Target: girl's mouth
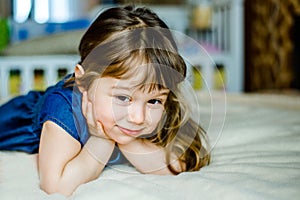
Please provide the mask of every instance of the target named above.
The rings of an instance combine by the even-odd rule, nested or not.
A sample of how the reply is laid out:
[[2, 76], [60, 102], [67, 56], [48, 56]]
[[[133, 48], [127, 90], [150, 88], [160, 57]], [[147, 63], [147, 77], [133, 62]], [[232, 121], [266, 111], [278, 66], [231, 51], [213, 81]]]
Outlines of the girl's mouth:
[[141, 133], [143, 129], [138, 129], [134, 130], [125, 128], [120, 126], [117, 127], [123, 132], [121, 133], [123, 133], [127, 135], [133, 136], [136, 137], [141, 134]]

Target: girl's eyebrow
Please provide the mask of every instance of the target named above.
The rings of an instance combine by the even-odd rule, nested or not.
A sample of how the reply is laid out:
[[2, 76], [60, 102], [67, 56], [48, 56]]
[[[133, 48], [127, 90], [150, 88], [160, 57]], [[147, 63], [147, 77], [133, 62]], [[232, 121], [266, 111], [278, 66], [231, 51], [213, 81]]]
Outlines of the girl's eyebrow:
[[131, 87], [124, 86], [118, 85], [114, 85], [110, 88], [112, 89], [116, 89], [125, 90], [130, 90], [133, 88]]
[[165, 90], [160, 90], [159, 93], [159, 95], [168, 95], [169, 94], [169, 90], [167, 89], [163, 89]]
[[[134, 89], [133, 87], [124, 86], [120, 85], [114, 85], [110, 88], [113, 89], [125, 90], [130, 91]], [[169, 89], [161, 89], [163, 90], [158, 90], [158, 93], [155, 95], [159, 96], [168, 95], [169, 93]]]

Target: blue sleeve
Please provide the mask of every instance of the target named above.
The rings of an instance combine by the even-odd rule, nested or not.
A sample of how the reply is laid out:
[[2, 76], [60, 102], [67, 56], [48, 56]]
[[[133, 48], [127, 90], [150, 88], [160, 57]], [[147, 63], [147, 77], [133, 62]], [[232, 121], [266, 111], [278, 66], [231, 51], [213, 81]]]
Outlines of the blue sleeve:
[[74, 138], [79, 141], [79, 136], [74, 120], [72, 106], [71, 101], [66, 98], [66, 97], [59, 93], [50, 93], [45, 99], [41, 109], [39, 122], [43, 123], [49, 120], [55, 123], [65, 130], [68, 133]]

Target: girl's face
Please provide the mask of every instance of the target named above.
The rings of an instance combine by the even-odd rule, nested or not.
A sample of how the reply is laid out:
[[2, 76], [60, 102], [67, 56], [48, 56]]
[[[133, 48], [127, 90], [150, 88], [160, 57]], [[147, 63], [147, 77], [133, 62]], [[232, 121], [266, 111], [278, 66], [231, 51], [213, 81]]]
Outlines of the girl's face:
[[136, 76], [129, 79], [123, 80], [110, 77], [104, 77], [95, 80], [88, 92], [88, 99], [92, 102], [94, 110], [94, 115], [97, 121], [101, 123], [106, 134], [110, 138], [120, 144], [127, 144], [137, 138], [142, 136], [146, 137], [154, 131], [162, 118], [164, 111], [164, 107], [169, 91], [168, 89], [161, 89], [163, 90], [154, 89], [149, 92], [149, 86], [145, 85], [141, 90], [140, 87], [136, 87]]

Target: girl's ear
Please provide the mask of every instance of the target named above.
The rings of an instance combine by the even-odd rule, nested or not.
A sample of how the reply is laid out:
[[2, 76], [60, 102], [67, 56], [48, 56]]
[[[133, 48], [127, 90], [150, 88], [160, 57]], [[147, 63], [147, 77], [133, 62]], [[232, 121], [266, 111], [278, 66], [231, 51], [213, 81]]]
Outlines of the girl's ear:
[[75, 67], [75, 77], [78, 78], [82, 77], [83, 76], [85, 72], [83, 68], [80, 64], [77, 64]]
[[77, 85], [78, 85], [80, 86], [78, 87], [81, 93], [85, 91], [85, 88], [81, 86], [80, 85], [79, 81], [78, 83], [78, 78], [81, 78], [84, 74], [85, 72], [82, 66], [78, 64], [77, 64], [75, 68], [75, 80]]

